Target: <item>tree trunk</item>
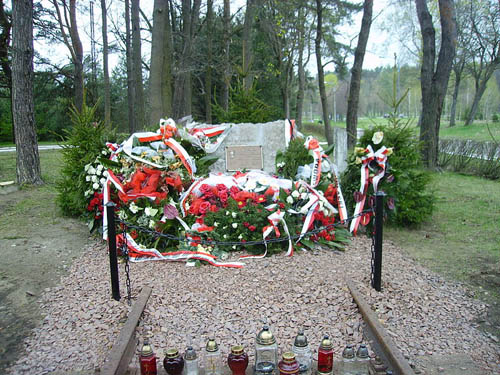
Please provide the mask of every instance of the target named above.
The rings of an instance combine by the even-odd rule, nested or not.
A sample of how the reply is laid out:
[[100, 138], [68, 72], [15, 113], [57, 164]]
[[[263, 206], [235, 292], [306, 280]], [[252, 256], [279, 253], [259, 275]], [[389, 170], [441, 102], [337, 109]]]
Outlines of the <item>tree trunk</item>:
[[213, 0], [207, 0], [207, 13], [206, 17], [207, 29], [207, 62], [205, 74], [205, 118], [207, 123], [211, 124], [212, 122], [212, 67], [212, 63], [213, 54], [212, 50], [213, 46], [212, 40], [212, 36], [214, 32], [213, 15]]
[[299, 11], [298, 16], [299, 20], [298, 29], [298, 36], [299, 40], [298, 45], [298, 87], [296, 103], [296, 123], [297, 129], [301, 130], [302, 124], [302, 116], [304, 99], [305, 83], [305, 74], [303, 58], [304, 53], [305, 41], [304, 42], [305, 36], [304, 25], [305, 21], [304, 14], [304, 8], [299, 6]]
[[77, 25], [76, 4], [76, 0], [70, 0], [70, 34], [74, 51], [75, 57], [76, 57], [73, 62], [74, 64], [74, 71], [75, 105], [78, 111], [81, 111], [83, 107], [84, 93], [84, 84], [83, 61], [83, 47], [80, 39]]
[[466, 120], [464, 125], [469, 125], [473, 123], [479, 107], [479, 103], [486, 89], [489, 80], [493, 74], [495, 70], [496, 65], [490, 65], [480, 75], [476, 81], [476, 87], [473, 100], [473, 103]]
[[17, 0], [13, 2], [12, 13], [12, 85], [12, 101], [16, 138], [16, 150], [17, 154], [16, 165], [17, 184], [42, 184], [36, 129], [34, 116], [33, 83], [34, 74], [33, 69], [33, 0]]
[[[0, 35], [0, 67], [4, 73], [5, 79], [5, 85], [8, 89], [9, 97], [12, 98], [12, 72], [10, 63], [9, 58], [9, 54], [10, 34], [12, 25], [10, 20], [5, 12], [3, 0], [0, 0], [0, 25], [2, 32]], [[11, 102], [10, 110], [12, 127], [12, 140], [15, 145], [15, 134], [13, 118], [13, 107]]]
[[422, 158], [425, 166], [430, 169], [434, 169], [437, 165], [440, 121], [443, 104], [455, 53], [456, 29], [455, 10], [453, 0], [439, 0], [439, 4], [441, 28], [441, 46], [437, 63], [434, 70], [436, 53], [435, 46], [435, 32], [430, 14], [427, 7], [426, 0], [415, 0], [423, 41], [423, 55], [421, 73], [422, 109], [420, 120], [420, 139], [423, 143]]
[[361, 28], [355, 53], [355, 58], [352, 70], [351, 71], [351, 77], [348, 101], [348, 106], [346, 118], [347, 138], [347, 145], [348, 149], [352, 149], [355, 145], [357, 140], [357, 127], [359, 99], [361, 78], [363, 62], [372, 21], [373, 0], [364, 0], [364, 8]]
[[243, 83], [243, 90], [249, 90], [252, 85], [253, 77], [250, 71], [252, 62], [253, 55], [252, 40], [252, 31], [251, 33], [254, 18], [255, 0], [246, 0], [246, 8], [243, 28], [242, 43], [242, 61]]
[[171, 20], [170, 16], [171, 14], [166, 6], [165, 13], [165, 18], [163, 48], [163, 57], [162, 80], [161, 79], [162, 87], [162, 91], [161, 95], [162, 99], [163, 116], [169, 117], [173, 116], [172, 104], [173, 98], [173, 76], [172, 72], [173, 58], [173, 51], [172, 28]]
[[108, 50], [107, 27], [107, 15], [106, 0], [101, 0], [102, 26], [103, 50], [103, 67], [104, 89], [104, 110], [105, 114], [104, 118], [106, 126], [109, 126], [111, 122], [111, 108], [110, 85], [109, 73], [108, 60]]
[[135, 93], [133, 72], [132, 49], [131, 41], [130, 14], [130, 5], [129, 0], [125, 0], [125, 18], [126, 34], [125, 39], [127, 70], [127, 91], [128, 113], [129, 133], [131, 134], [135, 132], [137, 128], [136, 119], [134, 111], [136, 101], [135, 98]]
[[476, 89], [475, 91], [472, 105], [464, 125], [468, 125], [472, 124], [476, 116], [479, 107], [479, 103], [486, 89], [487, 83], [489, 76], [488, 79], [484, 78]]
[[153, 19], [152, 37], [151, 48], [151, 57], [149, 83], [150, 107], [151, 105], [149, 122], [152, 124], [158, 124], [160, 119], [165, 116], [163, 105], [162, 90], [163, 82], [163, 61], [165, 52], [164, 47], [165, 34], [166, 28], [165, 21], [168, 16], [168, 4], [166, 0], [154, 0]]
[[459, 91], [459, 88], [461, 80], [461, 74], [457, 74], [457, 71], [455, 71], [455, 79], [454, 90], [452, 99], [452, 103], [450, 111], [450, 116], [449, 127], [452, 127], [456, 125], [456, 109]]
[[182, 41], [183, 45], [177, 74], [174, 87], [175, 92], [174, 97], [174, 114], [176, 118], [181, 118], [184, 116], [192, 114], [192, 63], [193, 32], [199, 16], [200, 0], [194, 0], [192, 5], [190, 0], [182, 0], [182, 18], [183, 22], [182, 29]]
[[136, 120], [135, 122], [138, 129], [143, 129], [145, 124], [144, 92], [143, 88], [142, 71], [141, 35], [140, 29], [139, 6], [139, 0], [131, 0], [131, 12], [132, 34], [132, 68], [134, 84], [134, 92], [135, 104], [134, 111]]
[[325, 131], [325, 136], [329, 145], [333, 144], [333, 132], [329, 122], [329, 115], [326, 90], [324, 79], [324, 72], [322, 62], [321, 46], [322, 38], [322, 11], [321, 0], [316, 0], [317, 24], [316, 36], [315, 41], [315, 48], [317, 65], [318, 75], [318, 81], [321, 101], [323, 118]]
[[230, 0], [224, 0], [223, 19], [223, 28], [224, 50], [224, 60], [223, 58], [224, 74], [222, 96], [222, 108], [227, 112], [229, 105], [229, 91], [231, 78], [231, 74], [230, 55], [229, 53], [231, 41], [231, 25], [230, 4]]

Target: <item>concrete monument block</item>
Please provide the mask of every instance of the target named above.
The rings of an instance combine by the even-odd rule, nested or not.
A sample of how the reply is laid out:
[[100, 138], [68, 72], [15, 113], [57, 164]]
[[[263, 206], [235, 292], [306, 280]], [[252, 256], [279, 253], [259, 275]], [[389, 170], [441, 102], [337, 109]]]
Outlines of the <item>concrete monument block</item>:
[[[251, 148], [247, 147], [241, 148], [241, 155], [238, 155], [238, 146], [257, 146], [252, 149], [258, 150], [258, 146], [262, 146], [262, 163], [264, 171], [272, 174], [276, 172], [275, 165], [275, 158], [278, 151], [283, 151], [286, 149], [285, 132], [285, 119], [267, 123], [247, 123], [233, 124], [229, 133], [214, 154], [220, 158], [211, 167], [212, 172], [227, 172], [226, 155], [226, 148], [230, 147], [228, 156], [238, 159], [235, 164], [245, 166], [245, 153]], [[260, 155], [256, 155], [252, 158], [250, 165], [256, 165], [256, 159]]]

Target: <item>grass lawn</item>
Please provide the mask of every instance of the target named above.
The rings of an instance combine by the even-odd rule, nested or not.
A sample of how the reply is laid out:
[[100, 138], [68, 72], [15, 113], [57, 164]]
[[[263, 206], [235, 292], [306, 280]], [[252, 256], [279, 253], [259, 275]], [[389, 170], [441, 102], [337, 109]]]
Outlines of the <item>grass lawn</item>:
[[455, 173], [435, 173], [433, 183], [436, 194], [437, 203], [431, 220], [415, 229], [384, 228], [384, 236], [400, 246], [411, 256], [431, 269], [448, 278], [468, 283], [476, 287], [476, 291], [484, 297], [500, 302], [500, 181], [492, 181], [472, 176], [467, 176]]
[[[442, 121], [440, 129], [440, 138], [470, 139], [477, 141], [490, 141], [492, 140], [488, 130], [488, 127], [495, 139], [500, 143], [500, 123], [495, 123], [483, 121], [477, 121], [468, 126], [464, 126], [463, 122], [457, 122], [457, 125], [453, 127], [449, 127], [448, 121]], [[305, 121], [302, 132], [307, 135], [312, 134], [322, 141], [326, 140], [324, 134], [324, 128], [323, 124], [306, 122]], [[366, 118], [360, 118], [358, 122], [358, 129], [367, 129], [376, 124], [386, 124], [388, 123], [387, 119], [379, 118], [372, 119]], [[347, 127], [346, 126], [345, 122], [332, 123], [332, 126], [343, 128]], [[411, 124], [411, 125], [416, 127], [418, 119], [413, 118]], [[405, 123], [407, 119], [402, 119], [403, 123]], [[419, 132], [417, 128], [417, 135]]]

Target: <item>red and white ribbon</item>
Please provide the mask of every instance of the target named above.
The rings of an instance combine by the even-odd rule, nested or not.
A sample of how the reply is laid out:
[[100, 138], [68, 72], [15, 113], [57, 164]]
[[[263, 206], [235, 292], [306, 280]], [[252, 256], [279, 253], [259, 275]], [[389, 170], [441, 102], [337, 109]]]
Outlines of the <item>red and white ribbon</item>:
[[285, 212], [279, 210], [268, 216], [270, 224], [266, 226], [262, 229], [265, 248], [264, 254], [258, 255], [246, 255], [239, 257], [246, 259], [257, 259], [264, 258], [267, 254], [267, 243], [266, 238], [274, 231], [277, 238], [281, 236], [278, 225], [281, 222], [286, 233], [288, 237], [288, 248], [286, 256], [293, 256], [293, 247], [288, 228], [286, 223], [284, 219]]
[[[141, 248], [127, 232], [126, 236], [127, 246], [129, 253], [130, 261], [135, 262], [140, 262], [157, 260], [174, 261], [186, 261], [190, 259], [201, 260], [205, 261], [212, 265], [219, 267], [242, 268], [245, 264], [241, 262], [222, 262], [218, 260], [216, 256], [207, 253], [194, 251], [184, 251], [166, 252], [162, 253], [154, 248]], [[122, 244], [124, 243], [124, 238], [122, 234], [117, 234], [117, 243]]]
[[169, 138], [169, 139], [165, 141], [165, 145], [171, 148], [177, 155], [187, 170], [192, 177], [196, 171], [196, 167], [195, 162], [183, 147], [173, 138]]
[[314, 189], [319, 183], [321, 175], [321, 165], [322, 157], [327, 155], [324, 155], [323, 150], [318, 141], [312, 136], [308, 136], [305, 141], [304, 146], [309, 150], [312, 155], [314, 159], [313, 168], [311, 172], [311, 179], [310, 184]]
[[[351, 221], [350, 230], [355, 236], [359, 225], [362, 219], [362, 216], [358, 216], [363, 210], [370, 181], [373, 185], [375, 194], [378, 189], [378, 184], [385, 173], [388, 149], [383, 145], [376, 153], [373, 150], [370, 144], [365, 150], [366, 154], [361, 159], [362, 163], [361, 168], [361, 182], [359, 191], [362, 195], [361, 200], [356, 203], [354, 214], [355, 219]], [[379, 169], [371, 179], [370, 177], [370, 163], [375, 160]]]

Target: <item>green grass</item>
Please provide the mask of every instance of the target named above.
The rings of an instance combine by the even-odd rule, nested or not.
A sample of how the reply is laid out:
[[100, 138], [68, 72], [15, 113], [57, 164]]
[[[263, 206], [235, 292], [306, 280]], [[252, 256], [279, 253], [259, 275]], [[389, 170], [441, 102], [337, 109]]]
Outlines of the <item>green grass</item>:
[[500, 123], [495, 123], [483, 121], [477, 121], [472, 124], [467, 126], [463, 125], [463, 122], [458, 122], [456, 126], [452, 127], [449, 127], [448, 123], [442, 123], [440, 130], [440, 137], [443, 138], [469, 139], [477, 141], [491, 141], [492, 139], [488, 130], [488, 127], [496, 141], [500, 142]]
[[[45, 150], [39, 152], [40, 156], [42, 178], [46, 185], [54, 186], [59, 176], [59, 172], [62, 165], [62, 153], [58, 150]], [[7, 152], [5, 153], [0, 153], [0, 181], [16, 180], [16, 152]]]
[[[60, 211], [55, 201], [57, 194], [56, 187], [56, 183], [59, 177], [62, 164], [62, 154], [60, 150], [48, 150], [40, 152], [42, 178], [45, 184], [41, 186], [25, 186], [21, 190], [10, 193], [0, 198], [0, 237], [5, 238], [25, 238], [26, 217], [28, 212], [36, 225], [43, 226], [60, 225], [62, 218]], [[8, 153], [0, 153], [0, 181], [16, 180], [16, 153], [10, 152]]]
[[499, 288], [500, 278], [500, 182], [487, 180], [472, 176], [467, 176], [455, 173], [435, 173], [433, 185], [436, 192], [437, 201], [434, 214], [431, 220], [417, 229], [386, 228], [384, 233], [386, 238], [392, 240], [401, 247], [409, 254], [423, 264], [448, 278], [471, 284], [500, 300]]
[[[500, 123], [495, 123], [484, 121], [475, 121], [472, 125], [465, 126], [461, 120], [453, 127], [449, 127], [448, 121], [442, 121], [440, 129], [440, 138], [470, 139], [477, 141], [491, 141], [492, 139], [489, 133], [488, 126], [496, 141], [500, 142]], [[324, 136], [324, 124], [305, 122], [301, 131], [307, 135], [313, 135], [321, 141], [327, 140]], [[360, 118], [358, 121], [358, 128], [363, 129], [367, 129], [376, 124], [387, 124], [389, 120], [381, 118], [370, 119], [368, 118]], [[332, 126], [343, 128], [347, 127], [346, 126], [345, 122], [331, 122]], [[413, 118], [411, 121], [411, 125], [416, 127], [418, 119]], [[402, 119], [404, 124], [408, 119]]]

